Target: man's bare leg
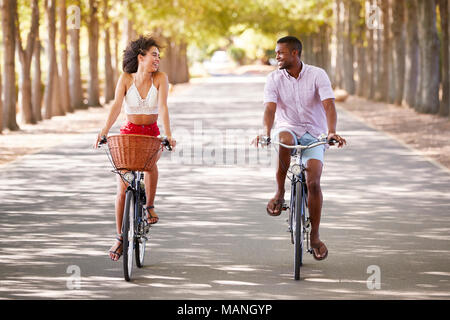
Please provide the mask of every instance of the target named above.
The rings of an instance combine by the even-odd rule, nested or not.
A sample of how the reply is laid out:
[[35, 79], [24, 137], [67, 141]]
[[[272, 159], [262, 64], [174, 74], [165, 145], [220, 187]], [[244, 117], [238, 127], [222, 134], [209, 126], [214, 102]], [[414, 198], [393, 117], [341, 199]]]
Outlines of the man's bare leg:
[[[285, 188], [285, 181], [286, 177], [290, 164], [291, 150], [280, 146], [279, 149], [279, 158], [276, 175], [277, 190], [274, 197], [270, 200], [268, 204], [267, 209], [272, 215], [280, 215], [282, 207], [280, 204], [284, 200]], [[279, 138], [280, 142], [287, 145], [294, 145], [294, 139], [289, 132], [279, 132]]]

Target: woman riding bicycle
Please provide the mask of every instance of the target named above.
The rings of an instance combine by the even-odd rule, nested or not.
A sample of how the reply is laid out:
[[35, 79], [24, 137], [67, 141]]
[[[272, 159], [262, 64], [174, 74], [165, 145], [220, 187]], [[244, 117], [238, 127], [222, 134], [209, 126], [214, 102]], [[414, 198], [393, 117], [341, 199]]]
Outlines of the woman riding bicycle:
[[[168, 88], [168, 78], [164, 72], [158, 71], [160, 60], [159, 44], [151, 37], [140, 36], [137, 40], [131, 41], [124, 52], [123, 63], [123, 72], [118, 81], [115, 92], [115, 98], [104, 127], [99, 134], [95, 146], [97, 147], [102, 137], [106, 136], [121, 112], [122, 106], [124, 107], [127, 119], [127, 123], [120, 128], [120, 134], [133, 134], [151, 136], [158, 136], [160, 132], [157, 124], [158, 114], [162, 117], [165, 134], [171, 146], [175, 147], [176, 143], [171, 134], [169, 115], [167, 104]], [[122, 242], [121, 231], [124, 207], [126, 184], [119, 175], [117, 181], [117, 191], [115, 205], [116, 227], [117, 234], [116, 241], [108, 253], [113, 261], [118, 261], [122, 253]], [[160, 219], [154, 210], [154, 201], [158, 179], [158, 169], [156, 163], [150, 171], [145, 173], [144, 177], [146, 198], [146, 208], [149, 224], [155, 224]], [[161, 151], [156, 158], [160, 159]]]

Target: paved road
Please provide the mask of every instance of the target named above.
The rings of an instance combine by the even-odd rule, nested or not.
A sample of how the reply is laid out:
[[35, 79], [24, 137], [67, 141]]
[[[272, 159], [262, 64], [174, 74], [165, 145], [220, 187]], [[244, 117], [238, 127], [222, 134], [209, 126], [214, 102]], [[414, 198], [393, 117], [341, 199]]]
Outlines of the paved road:
[[[0, 298], [13, 299], [43, 298], [146, 299], [420, 299], [429, 298], [448, 299], [450, 295], [450, 174], [382, 133], [372, 130], [340, 108], [338, 130], [349, 142], [347, 149], [327, 151], [322, 186], [325, 198], [321, 231], [322, 240], [326, 242], [330, 252], [327, 260], [318, 263], [309, 254], [302, 269], [301, 282], [292, 280], [293, 250], [286, 228], [285, 216], [274, 218], [265, 214], [265, 204], [274, 191], [274, 171], [269, 162], [277, 153], [257, 152], [248, 146], [250, 136], [260, 128], [263, 109], [261, 102], [263, 78], [220, 77], [197, 83], [170, 99], [171, 117], [180, 146], [172, 155], [166, 153], [159, 163], [160, 175], [156, 206], [161, 218], [153, 230], [145, 268], [135, 272], [133, 283], [123, 281], [121, 263], [110, 262], [107, 252], [114, 238], [113, 208], [115, 180], [105, 154], [90, 148], [96, 133], [81, 135], [66, 144], [26, 157], [9, 165], [0, 167]], [[373, 271], [380, 270], [380, 288], [368, 289], [367, 282]], [[80, 270], [81, 282], [74, 281], [76, 270]], [[199, 157], [202, 145], [205, 152], [203, 162]], [[240, 158], [233, 159], [235, 150]]]

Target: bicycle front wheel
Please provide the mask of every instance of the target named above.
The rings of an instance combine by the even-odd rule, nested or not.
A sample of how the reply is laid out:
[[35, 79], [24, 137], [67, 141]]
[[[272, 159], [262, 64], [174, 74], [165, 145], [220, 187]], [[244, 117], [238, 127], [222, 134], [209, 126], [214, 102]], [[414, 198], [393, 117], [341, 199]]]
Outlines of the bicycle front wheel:
[[135, 203], [134, 194], [132, 190], [127, 190], [126, 195], [123, 219], [122, 235], [123, 239], [123, 265], [124, 277], [126, 281], [130, 281], [131, 279], [133, 264], [133, 256], [135, 233], [134, 223], [135, 211]]
[[299, 281], [300, 277], [300, 268], [302, 264], [303, 246], [303, 235], [302, 216], [302, 212], [304, 212], [304, 205], [303, 198], [302, 185], [300, 181], [296, 182], [295, 195], [295, 205], [293, 214], [293, 218], [294, 246], [294, 279]]
[[146, 218], [145, 210], [141, 204], [139, 208], [141, 216], [139, 220], [140, 226], [138, 229], [139, 231], [139, 235], [135, 237], [135, 253], [136, 265], [138, 268], [142, 268], [144, 264], [145, 250], [146, 249], [147, 235], [148, 232], [145, 230], [147, 229], [145, 220]]

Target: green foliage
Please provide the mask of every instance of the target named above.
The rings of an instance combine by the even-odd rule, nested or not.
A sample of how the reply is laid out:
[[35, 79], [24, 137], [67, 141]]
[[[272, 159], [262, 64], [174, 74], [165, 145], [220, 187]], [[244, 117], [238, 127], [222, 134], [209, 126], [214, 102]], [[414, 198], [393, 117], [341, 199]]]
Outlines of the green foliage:
[[[207, 56], [219, 48], [226, 49], [238, 38], [251, 32], [254, 41], [247, 41], [245, 46], [236, 45], [230, 49], [230, 54], [241, 62], [245, 53], [251, 60], [265, 55], [267, 50], [271, 50], [277, 37], [289, 34], [297, 36], [319, 32], [320, 24], [333, 24], [332, 14], [333, 0], [220, 0], [107, 0], [108, 7], [105, 21], [103, 14], [105, 9], [104, 0], [94, 0], [98, 5], [98, 17], [103, 28], [115, 21], [120, 22], [121, 29], [124, 16], [133, 22], [133, 26], [138, 34], [157, 33], [176, 42], [183, 41], [205, 51]], [[22, 32], [25, 34], [29, 28], [31, 12], [29, 0], [18, 0], [19, 16]], [[80, 6], [83, 30], [86, 26], [89, 14], [89, 0], [66, 0], [67, 7], [74, 5]], [[44, 0], [40, 0], [41, 27], [46, 29]]]
[[246, 53], [244, 49], [234, 46], [230, 46], [228, 49], [228, 53], [234, 61], [242, 65], [244, 64], [246, 56]]

